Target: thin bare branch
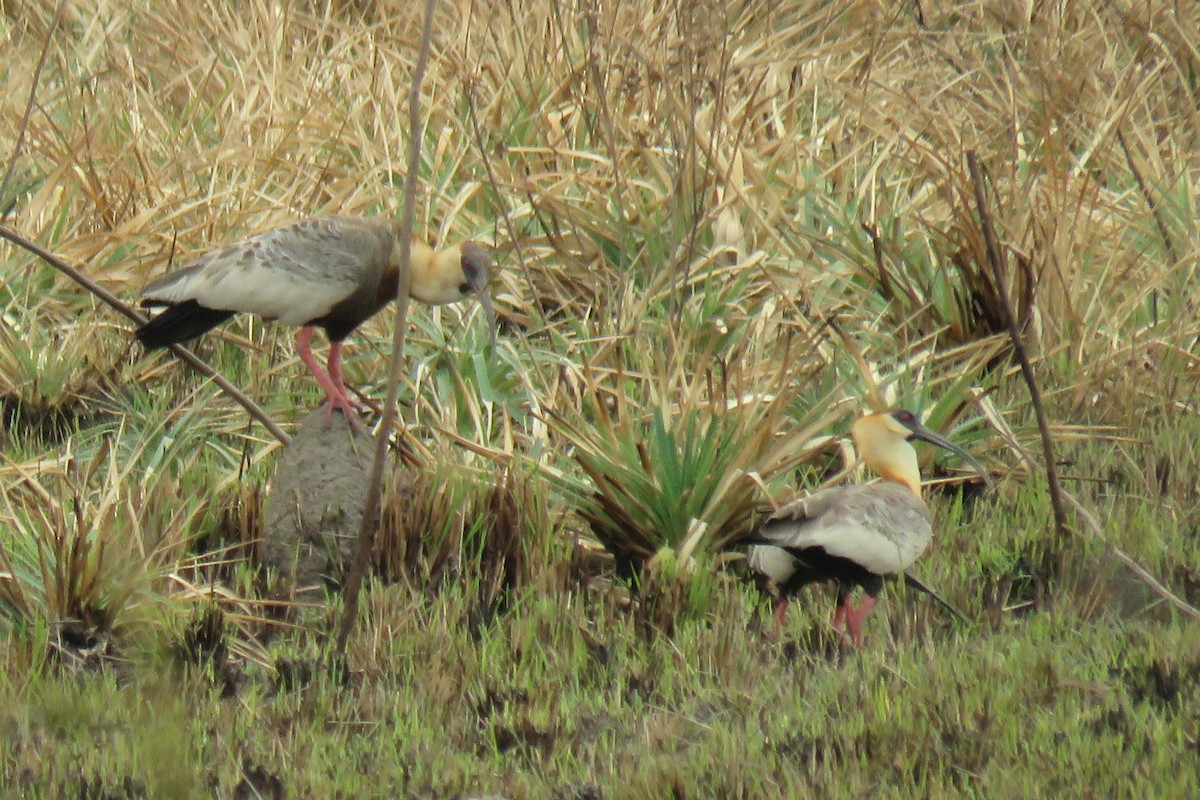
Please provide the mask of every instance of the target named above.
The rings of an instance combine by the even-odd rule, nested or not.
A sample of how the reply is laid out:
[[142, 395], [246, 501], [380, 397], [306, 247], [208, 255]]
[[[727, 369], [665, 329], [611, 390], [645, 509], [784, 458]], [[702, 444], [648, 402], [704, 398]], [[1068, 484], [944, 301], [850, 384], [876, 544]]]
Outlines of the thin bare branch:
[[[137, 324], [142, 325], [148, 321], [147, 317], [74, 268], [64, 260], [23, 235], [4, 225], [0, 225], [0, 237], [38, 256], [83, 287], [114, 309]], [[198, 372], [211, 380], [255, 419], [259, 421], [277, 440], [287, 446], [292, 438], [280, 428], [263, 409], [226, 379], [220, 373], [189, 350], [179, 345], [170, 345], [169, 350]]]
[[[1088, 533], [1103, 543], [1110, 554], [1128, 568], [1154, 592], [1180, 611], [1196, 618], [1200, 618], [1200, 610], [1173, 592], [1130, 556], [1111, 542], [1106, 535], [1102, 527], [1084, 505], [1068, 491], [1063, 488], [1062, 496], [1076, 511], [1084, 522]], [[1033, 455], [1007, 432], [999, 428], [994, 428], [1026, 464], [1031, 473], [1038, 471], [1040, 467]]]
[[1064, 490], [1063, 495], [1085, 522], [1088, 529], [1092, 535], [1104, 542], [1111, 555], [1121, 562], [1156, 593], [1177, 609], [1195, 618], [1200, 618], [1200, 610], [1172, 592], [1132, 558], [1108, 541], [1101, 526], [1085, 507], [1072, 495]]
[[358, 599], [369, 564], [378, 522], [383, 476], [391, 431], [395, 419], [403, 361], [403, 350], [410, 299], [409, 293], [411, 242], [415, 215], [417, 176], [420, 162], [421, 134], [420, 91], [429, 56], [436, 0], [426, 0], [419, 53], [412, 78], [409, 99], [409, 142], [404, 203], [401, 222], [401, 265], [397, 289], [397, 308], [388, 378], [388, 390], [362, 517], [362, 521], [344, 586], [344, 608], [334, 644], [334, 657], [344, 662], [346, 646], [357, 616]]
[[1068, 532], [1053, 448], [1053, 443], [1042, 398], [1009, 298], [1006, 278], [1004, 274], [1003, 260], [993, 222], [987, 208], [982, 168], [974, 151], [968, 151], [966, 155], [985, 241], [987, 253], [997, 292], [999, 303], [1022, 374], [1028, 389], [1038, 424], [1045, 460], [1044, 468], [1048, 484], [1056, 531], [1060, 542], [1065, 542]]

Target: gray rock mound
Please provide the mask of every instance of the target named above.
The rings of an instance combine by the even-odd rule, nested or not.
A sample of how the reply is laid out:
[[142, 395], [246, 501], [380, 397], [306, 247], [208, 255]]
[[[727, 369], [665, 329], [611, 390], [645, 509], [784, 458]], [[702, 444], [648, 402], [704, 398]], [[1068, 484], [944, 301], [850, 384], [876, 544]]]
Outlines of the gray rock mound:
[[268, 498], [266, 529], [260, 552], [260, 562], [276, 570], [278, 577], [275, 594], [293, 594], [304, 589], [340, 582], [343, 566], [348, 563], [360, 528], [376, 441], [368, 433], [353, 429], [342, 414], [335, 413], [330, 424], [326, 424], [323, 408], [318, 408], [307, 417], [290, 444], [282, 452]]

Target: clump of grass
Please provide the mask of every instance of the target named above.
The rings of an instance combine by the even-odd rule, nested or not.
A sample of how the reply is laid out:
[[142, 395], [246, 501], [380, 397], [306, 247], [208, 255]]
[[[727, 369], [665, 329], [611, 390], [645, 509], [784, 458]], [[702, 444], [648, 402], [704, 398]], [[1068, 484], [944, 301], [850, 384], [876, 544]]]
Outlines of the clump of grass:
[[84, 444], [75, 455], [69, 447], [61, 469], [38, 471], [11, 461], [0, 533], [0, 594], [4, 623], [11, 630], [72, 622], [103, 635], [129, 632], [168, 591], [168, 576], [185, 556], [206, 507], [199, 492], [183, 493], [177, 471], [157, 468], [160, 459], [182, 456], [195, 442], [166, 436], [163, 432], [130, 441], [120, 426], [110, 436], [102, 437], [94, 449]]
[[486, 621], [509, 606], [515, 591], [541, 575], [552, 562], [560, 534], [540, 482], [515, 464], [483, 473], [442, 461], [409, 475], [399, 471], [393, 479], [391, 493], [385, 502], [374, 562], [384, 580], [402, 580], [425, 594], [435, 594], [448, 585], [471, 586], [472, 599], [463, 610], [464, 618], [477, 622]]
[[752, 368], [743, 370], [737, 359], [754, 360], [754, 347], [728, 354], [729, 367], [711, 351], [694, 354], [679, 346], [675, 372], [642, 374], [588, 367], [583, 373], [581, 411], [569, 414], [558, 411], [545, 417], [549, 430], [569, 444], [585, 479], [557, 475], [594, 535], [615, 558], [619, 575], [632, 576], [663, 547], [676, 549], [685, 559], [694, 553], [713, 555], [747, 532], [766, 496], [820, 449], [818, 435], [844, 412], [819, 402], [799, 417], [792, 416], [792, 385], [805, 379], [813, 355], [789, 352], [774, 369], [761, 375]]
[[96, 348], [98, 319], [45, 298], [50, 285], [27, 274], [24, 279], [15, 278], [0, 286], [0, 306], [5, 310], [0, 316], [0, 423], [5, 433], [48, 441], [62, 438], [83, 418], [94, 414], [92, 407], [116, 377], [119, 353]]

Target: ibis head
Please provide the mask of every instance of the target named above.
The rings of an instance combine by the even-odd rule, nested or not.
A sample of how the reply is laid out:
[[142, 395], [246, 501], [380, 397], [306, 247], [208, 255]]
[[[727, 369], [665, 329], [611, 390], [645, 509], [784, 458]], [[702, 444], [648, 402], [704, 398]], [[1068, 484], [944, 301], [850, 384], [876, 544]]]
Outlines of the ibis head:
[[[420, 242], [413, 240], [410, 293], [413, 298], [429, 304], [445, 304], [459, 301], [476, 294], [483, 306], [489, 326], [489, 343], [494, 350], [496, 333], [496, 320], [488, 289], [490, 278], [491, 259], [486, 248], [472, 240], [437, 252]], [[393, 251], [393, 261], [399, 262], [399, 247]]]
[[916, 451], [909, 442], [914, 439], [922, 440], [957, 454], [986, 477], [986, 472], [976, 459], [963, 449], [939, 434], [924, 426], [914, 412], [903, 408], [865, 415], [854, 423], [851, 432], [859, 456], [867, 466], [883, 478], [906, 486], [919, 498], [921, 481]]

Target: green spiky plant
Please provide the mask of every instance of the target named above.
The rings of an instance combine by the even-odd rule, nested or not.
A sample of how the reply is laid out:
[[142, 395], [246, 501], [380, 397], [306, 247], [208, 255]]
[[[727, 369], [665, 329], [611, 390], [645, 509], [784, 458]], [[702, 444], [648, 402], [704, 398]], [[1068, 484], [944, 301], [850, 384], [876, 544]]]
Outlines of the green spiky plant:
[[[181, 499], [178, 478], [170, 471], [142, 470], [159, 455], [145, 439], [129, 457], [106, 441], [88, 457], [67, 460], [62, 472], [25, 477], [5, 493], [4, 524], [0, 526], [0, 593], [6, 626], [19, 628], [75, 620], [96, 631], [106, 633], [127, 629], [162, 596], [167, 577], [182, 557], [205, 506], [197, 494]], [[181, 440], [178, 453], [191, 446]]]
[[[771, 367], [758, 363], [761, 370], [724, 367], [711, 351], [694, 356], [680, 347], [674, 370], [642, 376], [616, 370], [603, 372], [594, 365], [584, 369], [580, 412], [551, 412], [545, 419], [552, 434], [563, 437], [583, 475], [556, 474], [594, 535], [615, 558], [619, 574], [633, 575], [663, 548], [672, 548], [685, 557], [716, 554], [749, 530], [759, 509], [800, 464], [820, 450], [818, 436], [846, 413], [834, 404], [817, 404], [795, 417], [793, 411], [794, 388], [813, 370], [814, 352], [790, 352]], [[735, 359], [753, 360], [759, 353], [752, 347], [733, 352]]]
[[87, 414], [94, 401], [106, 388], [116, 370], [117, 354], [95, 348], [97, 318], [47, 301], [45, 296], [54, 291], [51, 276], [44, 273], [27, 274], [23, 277], [15, 277], [0, 286], [0, 355], [0, 414], [13, 430], [37, 435], [65, 433], [76, 419]]

